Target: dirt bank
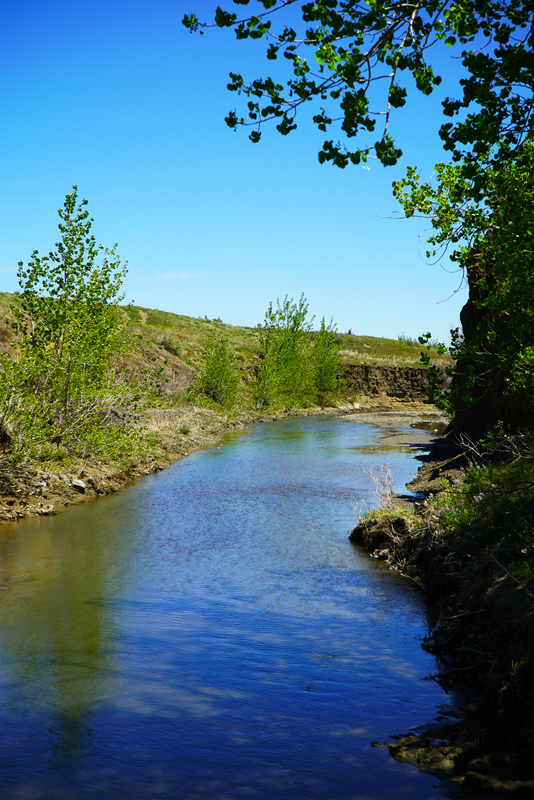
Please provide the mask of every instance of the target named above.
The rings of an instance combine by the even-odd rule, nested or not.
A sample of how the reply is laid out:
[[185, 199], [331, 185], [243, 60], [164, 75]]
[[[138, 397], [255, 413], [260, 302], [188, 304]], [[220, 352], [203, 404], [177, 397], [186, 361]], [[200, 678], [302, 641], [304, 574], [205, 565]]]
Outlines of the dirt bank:
[[[472, 549], [468, 540], [455, 538], [440, 529], [425, 511], [422, 501], [414, 512], [392, 511], [361, 522], [350, 534], [351, 540], [419, 584], [425, 591], [434, 624], [424, 646], [438, 657], [441, 665], [435, 679], [462, 699], [457, 711], [439, 716], [425, 728], [383, 743], [396, 759], [416, 764], [422, 771], [434, 773], [469, 797], [534, 797], [534, 762], [531, 755], [534, 742], [534, 595], [509, 572], [492, 554], [491, 549], [478, 552]], [[434, 489], [440, 473], [454, 476], [467, 457], [445, 441], [439, 441], [418, 475], [409, 485], [413, 492]]]
[[410, 400], [417, 400], [428, 403], [429, 374], [427, 369], [423, 367], [370, 365], [366, 364], [346, 364], [342, 370], [350, 388], [369, 397], [381, 395], [391, 398]]

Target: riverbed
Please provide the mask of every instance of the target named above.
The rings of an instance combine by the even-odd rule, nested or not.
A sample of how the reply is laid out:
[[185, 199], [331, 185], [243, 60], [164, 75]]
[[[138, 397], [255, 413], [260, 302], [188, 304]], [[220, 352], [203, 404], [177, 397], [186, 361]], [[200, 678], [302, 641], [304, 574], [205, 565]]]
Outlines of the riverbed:
[[115, 495], [67, 510], [60, 515], [6, 524], [0, 530], [0, 708], [0, 776], [5, 800], [171, 798], [207, 800], [289, 798], [324, 800], [438, 799], [446, 796], [434, 778], [391, 760], [386, 748], [371, 746], [430, 721], [449, 700], [435, 682], [424, 678], [437, 670], [434, 659], [419, 646], [428, 629], [424, 599], [419, 589], [351, 545], [346, 536], [355, 523], [353, 507], [372, 486], [369, 473], [374, 464], [388, 462], [398, 492], [417, 468], [415, 453], [433, 433], [423, 424], [416, 444], [409, 420], [391, 422], [386, 429], [363, 419], [330, 416], [297, 418], [245, 428]]

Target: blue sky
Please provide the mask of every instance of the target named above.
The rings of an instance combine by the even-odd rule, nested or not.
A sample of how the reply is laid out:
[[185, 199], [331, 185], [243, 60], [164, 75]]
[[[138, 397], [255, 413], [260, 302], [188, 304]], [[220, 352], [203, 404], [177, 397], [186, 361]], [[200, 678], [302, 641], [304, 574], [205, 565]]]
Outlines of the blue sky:
[[28, 260], [34, 248], [45, 254], [59, 238], [57, 210], [74, 183], [88, 200], [97, 241], [110, 247], [117, 241], [119, 255], [130, 263], [125, 296], [140, 305], [251, 326], [261, 323], [270, 300], [304, 294], [315, 317], [333, 317], [339, 330], [378, 336], [417, 335], [427, 330], [441, 339], [456, 325], [467, 291], [457, 291], [461, 276], [445, 262], [430, 266], [425, 259], [425, 220], [401, 220], [391, 190], [392, 180], [402, 177], [408, 164], [418, 165], [426, 178], [443, 155], [437, 132], [442, 117], [440, 101], [447, 94], [457, 95], [460, 61], [443, 57], [444, 84], [428, 99], [413, 91], [407, 107], [394, 114], [391, 133], [405, 152], [398, 167], [386, 169], [376, 162], [343, 170], [318, 163], [317, 153], [325, 136], [302, 116], [297, 131], [283, 138], [272, 127], [256, 146], [250, 143], [244, 130], [233, 133], [224, 122], [224, 116], [241, 101], [225, 89], [230, 69], [253, 78], [269, 73], [265, 42], [236, 42], [231, 31], [211, 30], [202, 36], [190, 35], [180, 22], [186, 11], [207, 19], [217, 4], [208, 0], [99, 0], [79, 4], [68, 0], [22, 0], [2, 6], [0, 54], [2, 197], [0, 220], [0, 287], [7, 292], [17, 289], [16, 264]]

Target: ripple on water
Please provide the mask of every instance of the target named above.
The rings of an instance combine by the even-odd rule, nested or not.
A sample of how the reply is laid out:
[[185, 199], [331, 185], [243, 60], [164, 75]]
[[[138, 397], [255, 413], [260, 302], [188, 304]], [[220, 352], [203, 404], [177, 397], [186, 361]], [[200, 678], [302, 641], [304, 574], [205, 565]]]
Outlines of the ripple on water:
[[[0, 731], [0, 772], [5, 800], [44, 798], [242, 798], [385, 799], [429, 800], [444, 796], [431, 778], [390, 759], [384, 748], [370, 748], [370, 743], [430, 720], [445, 697], [435, 683], [422, 680], [435, 666], [417, 641], [426, 631], [425, 609], [419, 591], [357, 550], [346, 537], [355, 520], [352, 507], [370, 479], [361, 466], [374, 462], [369, 450], [379, 443], [381, 432], [376, 426], [330, 417], [308, 417], [254, 426], [227, 436], [220, 446], [204, 450], [117, 495], [58, 515], [7, 526], [0, 532], [0, 583], [9, 589], [0, 595], [0, 705], [5, 726]], [[399, 490], [415, 468], [413, 455], [397, 450], [387, 453]]]

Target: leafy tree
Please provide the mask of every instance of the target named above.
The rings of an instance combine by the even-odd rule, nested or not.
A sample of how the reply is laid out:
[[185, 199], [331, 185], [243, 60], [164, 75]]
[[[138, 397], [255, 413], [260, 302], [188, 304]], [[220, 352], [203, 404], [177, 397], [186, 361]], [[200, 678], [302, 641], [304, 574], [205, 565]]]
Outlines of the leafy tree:
[[228, 337], [212, 332], [209, 336], [202, 349], [199, 373], [195, 386], [197, 391], [212, 399], [224, 408], [231, 409], [235, 404], [241, 377], [236, 361], [236, 357], [229, 347]]
[[307, 320], [308, 306], [305, 296], [301, 295], [299, 301], [295, 302], [286, 296], [281, 304], [278, 299], [276, 309], [270, 304], [266, 314], [264, 324], [260, 331], [259, 363], [257, 367], [253, 393], [256, 406], [263, 407], [295, 409], [317, 402], [323, 405], [334, 399], [339, 389], [338, 379], [340, 370], [339, 357], [339, 346], [333, 322], [327, 324], [323, 318], [319, 332], [312, 333], [313, 319]]
[[[117, 306], [121, 284], [126, 270], [116, 253], [116, 246], [109, 250], [97, 245], [91, 230], [92, 222], [84, 200], [78, 203], [76, 185], [59, 211], [61, 238], [54, 251], [42, 258], [35, 250], [27, 267], [20, 261], [18, 275], [20, 288], [19, 303], [11, 307], [12, 352], [5, 354], [0, 379], [0, 398], [3, 422], [13, 429], [21, 453], [28, 454], [34, 447], [43, 455], [52, 443], [69, 452], [86, 454], [92, 450], [113, 449], [121, 434], [122, 409], [133, 393], [122, 383], [116, 357], [121, 350], [124, 316]], [[101, 264], [96, 261], [102, 253]]]
[[[532, 136], [534, 123], [533, 7], [530, 0], [424, 0], [409, 2], [402, 0], [318, 0], [302, 3], [298, 0], [255, 0], [252, 12], [241, 16], [218, 7], [212, 25], [199, 21], [197, 14], [186, 14], [182, 22], [192, 32], [210, 27], [233, 28], [237, 39], [262, 39], [268, 41], [267, 60], [284, 57], [291, 73], [284, 84], [270, 77], [246, 82], [240, 74], [230, 73], [229, 89], [247, 97], [247, 117], [232, 111], [225, 120], [230, 127], [252, 126], [251, 141], [258, 142], [263, 125], [273, 120], [282, 136], [295, 130], [297, 113], [303, 108], [313, 108], [313, 120], [324, 133], [334, 128], [341, 141], [325, 140], [318, 159], [344, 168], [349, 163], [358, 164], [373, 154], [385, 165], [396, 163], [402, 152], [390, 135], [390, 112], [407, 102], [407, 76], [413, 76], [417, 89], [427, 96], [440, 81], [431, 59], [444, 48], [462, 48], [461, 57], [465, 72], [461, 97], [444, 101], [444, 114], [456, 121], [446, 122], [440, 129], [441, 138], [455, 161], [461, 160], [464, 174], [479, 181], [474, 188], [482, 193], [484, 172], [478, 175], [479, 158], [490, 157], [494, 165], [508, 160], [518, 146]], [[354, 147], [350, 140], [371, 134], [371, 140]], [[248, 6], [251, 0], [233, 0], [233, 6]]]
[[470, 283], [470, 299], [462, 311], [463, 337], [455, 330], [450, 350], [458, 365], [452, 384], [438, 399], [439, 404], [451, 410], [480, 408], [481, 402], [493, 406], [493, 419], [487, 422], [518, 422], [534, 414], [534, 142], [527, 140], [517, 152], [515, 160], [508, 163], [507, 169], [496, 169], [489, 157], [485, 161], [485, 203], [476, 202], [473, 181], [466, 180], [459, 166], [441, 165], [437, 168], [436, 185], [421, 182], [415, 170], [409, 170], [407, 178], [394, 184], [395, 192], [409, 217], [417, 214], [432, 217], [433, 233], [429, 240], [434, 255], [443, 245], [454, 244], [452, 257], [465, 272]]

